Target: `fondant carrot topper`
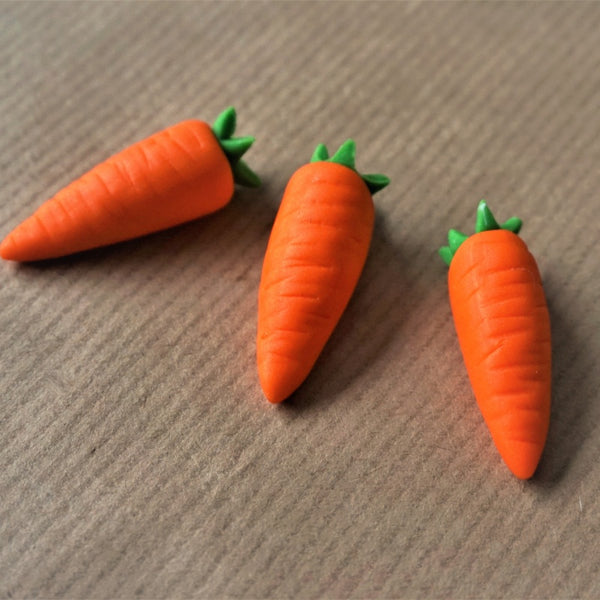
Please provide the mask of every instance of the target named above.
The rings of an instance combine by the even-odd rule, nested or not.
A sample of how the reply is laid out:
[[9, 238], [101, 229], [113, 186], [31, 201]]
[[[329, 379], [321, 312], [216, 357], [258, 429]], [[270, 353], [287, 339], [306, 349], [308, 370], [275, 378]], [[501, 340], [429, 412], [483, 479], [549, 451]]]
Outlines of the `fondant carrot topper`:
[[187, 120], [157, 133], [125, 149], [98, 165], [57, 193], [8, 235], [0, 247], [0, 256], [6, 260], [31, 261], [57, 257], [125, 240], [174, 226], [205, 215], [224, 207], [232, 198], [235, 183], [248, 186], [259, 186], [259, 179], [240, 158], [254, 141], [253, 137], [233, 137], [236, 124], [236, 112], [231, 106], [217, 118], [212, 128], [203, 121]]
[[259, 291], [257, 350], [258, 371], [264, 393], [271, 403], [281, 402], [296, 390], [308, 375], [341, 316], [356, 286], [368, 253], [374, 222], [373, 194], [390, 183], [384, 175], [362, 175], [355, 170], [355, 143], [348, 139], [330, 159], [325, 145], [318, 146], [310, 163], [299, 168], [288, 182], [271, 234], [264, 261]]
[[549, 424], [551, 385], [551, 347], [549, 314], [538, 268], [533, 257], [517, 234], [521, 226], [521, 220], [513, 217], [499, 226], [485, 201], [481, 201], [477, 210], [476, 233], [470, 237], [453, 229], [448, 232], [449, 245], [440, 249], [440, 255], [449, 266], [448, 282], [451, 306], [461, 350], [477, 402], [499, 452], [510, 470], [519, 478], [526, 479], [532, 476], [538, 464], [546, 439]]

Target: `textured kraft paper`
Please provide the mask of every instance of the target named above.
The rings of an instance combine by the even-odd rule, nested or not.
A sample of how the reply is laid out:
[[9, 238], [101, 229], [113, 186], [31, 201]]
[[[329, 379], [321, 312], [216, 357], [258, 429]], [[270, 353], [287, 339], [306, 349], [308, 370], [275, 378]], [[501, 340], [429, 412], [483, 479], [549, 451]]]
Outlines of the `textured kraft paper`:
[[[600, 598], [600, 377], [597, 362], [600, 351], [600, 4], [590, 3], [252, 3], [4, 3], [0, 5], [0, 235], [4, 236], [46, 198], [104, 158], [166, 126], [190, 117], [211, 121], [230, 103], [238, 108], [238, 134], [257, 136], [246, 159], [265, 181], [260, 191], [238, 190], [229, 207], [211, 217], [134, 241], [36, 265], [0, 264], [0, 598]], [[270, 406], [262, 396], [255, 368], [257, 290], [267, 238], [287, 179], [321, 141], [333, 149], [350, 136], [356, 140], [358, 169], [388, 174], [393, 183], [375, 197], [377, 216], [372, 249], [354, 297], [306, 384], [283, 406]], [[485, 197], [501, 221], [516, 214], [525, 220], [521, 234], [540, 265], [551, 313], [554, 363], [552, 419], [547, 446], [535, 477], [529, 482], [516, 481], [499, 458], [474, 401], [455, 336], [447, 296], [445, 267], [436, 253], [451, 226], [472, 233], [476, 204]]]

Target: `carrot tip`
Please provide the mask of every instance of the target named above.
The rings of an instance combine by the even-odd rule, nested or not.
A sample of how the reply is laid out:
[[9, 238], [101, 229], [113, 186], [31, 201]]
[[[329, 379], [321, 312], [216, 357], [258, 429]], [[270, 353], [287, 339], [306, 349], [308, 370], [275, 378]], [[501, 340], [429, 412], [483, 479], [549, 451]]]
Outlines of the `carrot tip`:
[[510, 448], [499, 448], [501, 456], [511, 472], [520, 479], [525, 480], [531, 478], [536, 470], [544, 447], [539, 445], [525, 442], [513, 442]]
[[292, 389], [288, 382], [283, 379], [279, 380], [274, 378], [270, 379], [263, 379], [261, 381], [261, 386], [266, 399], [273, 404], [278, 404], [282, 402], [292, 394], [295, 390], [295, 388]]
[[16, 257], [16, 245], [12, 236], [9, 234], [2, 242], [0, 245], [0, 257], [5, 260], [18, 260]]

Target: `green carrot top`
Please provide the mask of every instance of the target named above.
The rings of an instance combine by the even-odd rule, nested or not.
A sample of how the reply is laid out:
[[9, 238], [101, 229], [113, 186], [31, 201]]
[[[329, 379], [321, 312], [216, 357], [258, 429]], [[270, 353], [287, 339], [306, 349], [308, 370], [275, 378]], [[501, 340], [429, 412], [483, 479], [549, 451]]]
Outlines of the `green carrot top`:
[[[476, 234], [481, 232], [502, 229], [518, 234], [522, 225], [522, 220], [516, 217], [511, 217], [500, 226], [495, 219], [485, 200], [481, 200], [478, 206], [475, 230]], [[455, 229], [449, 229], [448, 238], [449, 245], [440, 248], [439, 253], [444, 262], [449, 266], [456, 252], [461, 245], [469, 236]]]
[[235, 182], [243, 186], [250, 187], [258, 187], [261, 183], [259, 178], [241, 158], [245, 152], [249, 149], [255, 140], [253, 136], [233, 137], [236, 126], [236, 112], [234, 107], [227, 107], [216, 119], [212, 127], [212, 129], [231, 166]]
[[354, 171], [360, 176], [367, 186], [372, 195], [379, 191], [388, 185], [391, 182], [387, 176], [380, 174], [362, 174], [356, 170], [355, 163], [356, 145], [353, 139], [347, 139], [340, 147], [330, 159], [327, 147], [323, 144], [319, 144], [316, 148], [313, 154], [310, 163], [326, 161], [336, 163], [347, 167]]

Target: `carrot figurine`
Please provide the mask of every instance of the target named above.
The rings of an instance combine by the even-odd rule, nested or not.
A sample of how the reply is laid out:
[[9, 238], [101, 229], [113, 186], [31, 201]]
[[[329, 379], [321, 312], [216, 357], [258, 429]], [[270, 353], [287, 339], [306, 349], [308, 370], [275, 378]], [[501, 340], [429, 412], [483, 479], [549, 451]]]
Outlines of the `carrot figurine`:
[[499, 452], [510, 470], [519, 478], [526, 479], [533, 475], [543, 450], [549, 426], [551, 382], [551, 349], [549, 316], [538, 268], [533, 257], [517, 234], [521, 226], [521, 220], [513, 217], [500, 226], [484, 201], [480, 201], [477, 213], [476, 234], [469, 237], [455, 230], [448, 232], [449, 245], [440, 249], [440, 255], [449, 267], [448, 283], [451, 306], [461, 350], [477, 402]]
[[218, 116], [212, 128], [204, 122], [196, 120], [184, 121], [138, 142], [101, 163], [60, 191], [8, 235], [0, 247], [0, 255], [7, 260], [30, 261], [57, 257], [129, 239], [180, 224], [220, 209], [229, 202], [233, 194], [234, 182], [248, 186], [259, 186], [259, 179], [240, 158], [255, 140], [251, 137], [233, 137], [237, 116], [232, 106]]
[[348, 139], [330, 159], [325, 145], [317, 146], [310, 163], [298, 169], [289, 181], [273, 226], [264, 261], [259, 292], [257, 347], [257, 360], [259, 376], [264, 393], [270, 402], [279, 403], [295, 391], [308, 375], [341, 316], [355, 288], [367, 256], [373, 229], [374, 213], [372, 195], [390, 182], [384, 175], [362, 175], [355, 170], [355, 142]]

